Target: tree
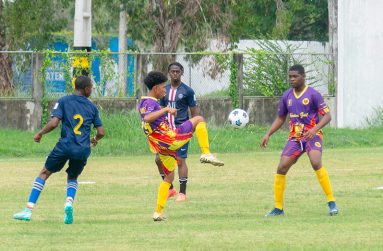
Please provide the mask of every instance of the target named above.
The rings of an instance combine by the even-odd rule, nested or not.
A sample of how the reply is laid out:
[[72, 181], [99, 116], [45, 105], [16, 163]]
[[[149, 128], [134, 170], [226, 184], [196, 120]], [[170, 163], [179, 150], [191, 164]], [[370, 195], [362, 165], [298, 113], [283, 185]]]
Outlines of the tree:
[[233, 19], [229, 27], [230, 41], [237, 41], [240, 39], [259, 39], [269, 37], [272, 32], [275, 25], [276, 15], [276, 6], [274, 0], [242, 0], [232, 4], [232, 13]]
[[[69, 6], [69, 0], [8, 0], [0, 0], [0, 51], [15, 50], [34, 50], [45, 49], [49, 43], [53, 41], [54, 37], [52, 34], [65, 28], [67, 23], [67, 18], [63, 13], [65, 9]], [[12, 80], [12, 60], [9, 54], [5, 53], [0, 53], [0, 91], [10, 93], [14, 87]]]
[[8, 54], [3, 51], [8, 51], [8, 47], [6, 43], [6, 30], [4, 19], [4, 5], [3, 1], [0, 1], [0, 93], [4, 94], [7, 93], [11, 92], [13, 88], [12, 77], [12, 62]]
[[240, 39], [262, 39], [266, 38], [271, 39], [306, 40], [324, 41], [328, 41], [328, 33], [327, 4], [327, 0], [242, 0], [233, 6], [233, 21], [230, 27], [230, 36], [232, 41], [237, 41]]
[[[182, 44], [186, 51], [198, 51], [206, 48], [208, 44], [209, 39], [219, 35], [223, 35], [228, 34], [228, 29], [232, 18], [230, 6], [237, 1], [231, 0], [207, 0], [203, 1], [197, 0], [154, 0], [108, 1], [95, 0], [96, 13], [105, 8], [113, 10], [113, 14], [109, 16], [106, 21], [109, 24], [113, 22], [111, 19], [118, 14], [119, 4], [124, 3], [128, 14], [127, 23], [127, 29], [128, 33], [134, 40], [139, 41], [152, 48], [151, 51], [160, 53], [175, 53], [177, 48]], [[161, 56], [153, 57], [153, 63], [155, 68], [166, 72], [168, 63], [175, 59], [175, 54], [170, 54]], [[96, 29], [105, 27], [96, 21], [95, 26]], [[105, 12], [101, 15], [105, 16]]]
[[287, 37], [287, 39], [292, 40], [305, 40], [328, 41], [328, 0], [291, 0], [287, 2], [287, 7], [291, 14], [291, 27]]

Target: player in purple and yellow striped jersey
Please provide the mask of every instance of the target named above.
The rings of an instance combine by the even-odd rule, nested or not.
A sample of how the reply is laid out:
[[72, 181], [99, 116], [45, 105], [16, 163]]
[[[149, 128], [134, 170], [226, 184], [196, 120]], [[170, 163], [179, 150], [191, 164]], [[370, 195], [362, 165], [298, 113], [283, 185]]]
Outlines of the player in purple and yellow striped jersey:
[[203, 131], [202, 135], [207, 138], [208, 134], [204, 125], [205, 119], [201, 116], [196, 116], [186, 121], [173, 130], [170, 125], [167, 117], [168, 113], [176, 116], [177, 110], [169, 106], [161, 108], [158, 100], [164, 97], [166, 93], [167, 78], [162, 72], [152, 71], [146, 77], [144, 81], [149, 90], [148, 96], [142, 96], [138, 107], [141, 117], [143, 130], [147, 137], [151, 151], [158, 154], [163, 169], [166, 175], [161, 183], [159, 187], [157, 201], [157, 206], [153, 216], [153, 221], [161, 221], [165, 219], [163, 212], [167, 199], [170, 186], [174, 179], [174, 170], [177, 165], [177, 150], [184, 145], [191, 139], [193, 131]]
[[275, 208], [265, 216], [271, 216], [284, 215], [283, 206], [283, 194], [285, 189], [286, 179], [286, 175], [290, 168], [305, 151], [308, 154], [312, 167], [316, 173], [319, 182], [326, 196], [330, 215], [336, 215], [338, 213], [329, 178], [328, 172], [322, 164], [322, 133], [321, 129], [330, 122], [331, 118], [329, 110], [320, 93], [305, 84], [305, 71], [302, 65], [295, 65], [289, 68], [289, 78], [292, 88], [286, 91], [281, 98], [279, 105], [278, 115], [271, 127], [262, 140], [260, 144], [262, 148], [266, 147], [270, 136], [282, 126], [288, 114], [290, 118], [289, 123], [290, 131], [287, 142], [281, 157], [274, 180], [274, 192]]
[[[169, 83], [166, 87], [166, 94], [159, 102], [162, 108], [163, 107], [169, 106], [177, 109], [177, 117], [168, 113], [168, 118], [169, 124], [173, 130], [186, 121], [189, 120], [189, 110], [191, 117], [199, 116], [199, 111], [195, 94], [193, 89], [181, 81], [181, 77], [184, 72], [183, 66], [177, 62], [171, 62], [168, 67], [168, 74], [170, 79]], [[188, 166], [186, 162], [188, 155], [189, 142], [177, 150], [179, 182], [180, 186], [179, 193], [176, 202], [182, 202], [186, 201], [186, 190], [188, 179]], [[200, 163], [208, 163], [217, 166], [223, 166], [225, 163], [220, 160], [210, 152], [209, 142], [207, 137], [200, 137], [200, 131], [207, 131], [206, 127], [206, 123], [200, 123], [198, 132], [196, 130], [196, 137], [201, 150]], [[164, 178], [165, 174], [158, 156], [156, 156], [156, 163], [159, 171], [162, 178]], [[175, 196], [177, 193], [175, 188], [171, 185], [169, 192], [168, 198]]]

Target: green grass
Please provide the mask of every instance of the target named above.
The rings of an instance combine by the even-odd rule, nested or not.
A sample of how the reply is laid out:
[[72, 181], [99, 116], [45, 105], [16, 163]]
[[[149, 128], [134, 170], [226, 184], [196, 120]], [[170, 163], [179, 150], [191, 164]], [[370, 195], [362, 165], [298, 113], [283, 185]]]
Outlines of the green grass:
[[154, 163], [154, 155], [137, 156], [128, 154], [124, 157], [91, 157], [86, 168], [79, 181], [95, 181], [95, 184], [80, 184], [76, 200], [73, 225], [63, 225], [63, 208], [65, 196], [65, 172], [55, 174], [49, 179], [36, 208], [31, 223], [11, 220], [11, 215], [24, 207], [34, 178], [44, 163], [44, 158], [0, 158], [0, 189], [1, 193], [0, 208], [0, 250], [7, 250], [382, 250], [383, 219], [381, 215], [383, 206], [383, 191], [375, 188], [383, 185], [382, 176], [383, 148], [324, 149], [324, 162], [330, 174], [332, 183], [340, 210], [340, 215], [336, 217], [327, 216], [326, 200], [305, 155], [289, 172], [285, 197], [286, 217], [265, 218], [264, 214], [273, 207], [273, 175], [281, 151], [220, 154], [220, 158], [225, 161], [225, 166], [218, 168], [198, 163], [198, 155], [191, 155], [188, 160], [189, 168], [188, 202], [178, 205], [172, 199], [166, 206], [167, 222], [153, 222], [151, 218], [156, 200], [157, 189], [160, 182]]
[[[142, 131], [138, 113], [134, 112], [130, 112], [127, 114], [112, 114], [114, 115], [103, 114], [102, 118], [106, 132], [106, 136], [92, 152], [92, 156], [123, 156], [141, 154], [150, 154], [145, 135]], [[258, 146], [261, 139], [268, 128], [250, 125], [244, 129], [237, 130], [225, 125], [221, 127], [213, 127], [208, 125], [209, 135], [211, 150], [216, 153], [255, 152], [261, 152]], [[0, 142], [4, 142], [0, 145], [0, 157], [29, 157], [47, 155], [51, 150], [59, 138], [60, 130], [58, 127], [55, 131], [45, 135], [40, 144], [34, 143], [33, 138], [34, 133], [9, 129], [0, 129]], [[383, 147], [383, 127], [375, 127], [366, 129], [346, 129], [324, 128], [324, 149], [337, 148], [372, 147]], [[282, 149], [286, 141], [288, 133], [286, 130], [280, 130], [272, 136], [268, 145], [268, 151], [278, 151]], [[199, 153], [198, 145], [194, 136], [191, 142], [190, 153]]]

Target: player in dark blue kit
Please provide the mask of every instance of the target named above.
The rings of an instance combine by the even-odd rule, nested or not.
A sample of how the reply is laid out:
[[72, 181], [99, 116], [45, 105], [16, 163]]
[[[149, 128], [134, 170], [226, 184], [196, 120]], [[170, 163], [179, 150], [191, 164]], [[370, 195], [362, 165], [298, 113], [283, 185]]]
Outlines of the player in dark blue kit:
[[[181, 76], [183, 75], [184, 69], [182, 65], [176, 61], [168, 65], [168, 73], [170, 77], [170, 83], [166, 87], [166, 96], [160, 100], [160, 105], [163, 107], [169, 107], [177, 109], [176, 116], [168, 112], [168, 120], [171, 127], [174, 130], [183, 123], [189, 119], [189, 109], [191, 117], [199, 115], [195, 94], [192, 88], [191, 88], [181, 81]], [[186, 200], [186, 186], [188, 179], [188, 168], [186, 162], [189, 142], [184, 145], [184, 146], [177, 150], [178, 168], [180, 187], [178, 198], [175, 200], [178, 202], [182, 202]], [[215, 156], [210, 153], [209, 144], [208, 140], [206, 127], [206, 123], [202, 122], [196, 129], [196, 134], [201, 150], [202, 155], [199, 160], [203, 163], [209, 163], [216, 166], [221, 166], [225, 164], [222, 161], [218, 160]], [[157, 155], [156, 161], [160, 174], [164, 179], [165, 174], [163, 171], [162, 164]], [[171, 186], [169, 193], [169, 198], [176, 195], [176, 190]]]
[[[52, 173], [59, 172], [64, 166], [69, 159], [69, 166], [66, 170], [67, 174], [67, 194], [64, 209], [64, 223], [69, 224], [73, 223], [73, 203], [77, 189], [77, 179], [83, 170], [86, 164], [91, 151], [91, 145], [96, 146], [99, 140], [104, 136], [104, 131], [97, 107], [87, 98], [91, 95], [93, 85], [91, 79], [85, 76], [78, 76], [75, 81], [75, 89], [74, 94], [60, 98], [53, 108], [51, 119], [43, 129], [34, 136], [34, 141], [39, 143], [43, 135], [53, 130], [62, 122], [61, 136], [58, 142], [47, 158], [45, 165], [35, 180], [25, 209], [19, 213], [14, 214], [13, 219], [28, 221], [31, 219], [32, 211], [43, 188], [46, 181]], [[90, 140], [91, 129], [92, 124], [96, 129], [96, 135]]]

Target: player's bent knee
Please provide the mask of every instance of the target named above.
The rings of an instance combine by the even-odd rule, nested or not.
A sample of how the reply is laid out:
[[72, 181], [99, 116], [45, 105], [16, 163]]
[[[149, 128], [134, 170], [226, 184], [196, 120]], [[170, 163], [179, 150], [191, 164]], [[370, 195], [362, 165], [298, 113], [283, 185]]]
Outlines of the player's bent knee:
[[52, 173], [51, 171], [50, 171], [45, 167], [40, 171], [39, 176], [39, 177], [43, 179], [44, 180], [48, 179], [49, 177]]
[[201, 116], [199, 115], [192, 118], [193, 119], [194, 119], [196, 123], [197, 124], [201, 122], [205, 122], [205, 119]]

